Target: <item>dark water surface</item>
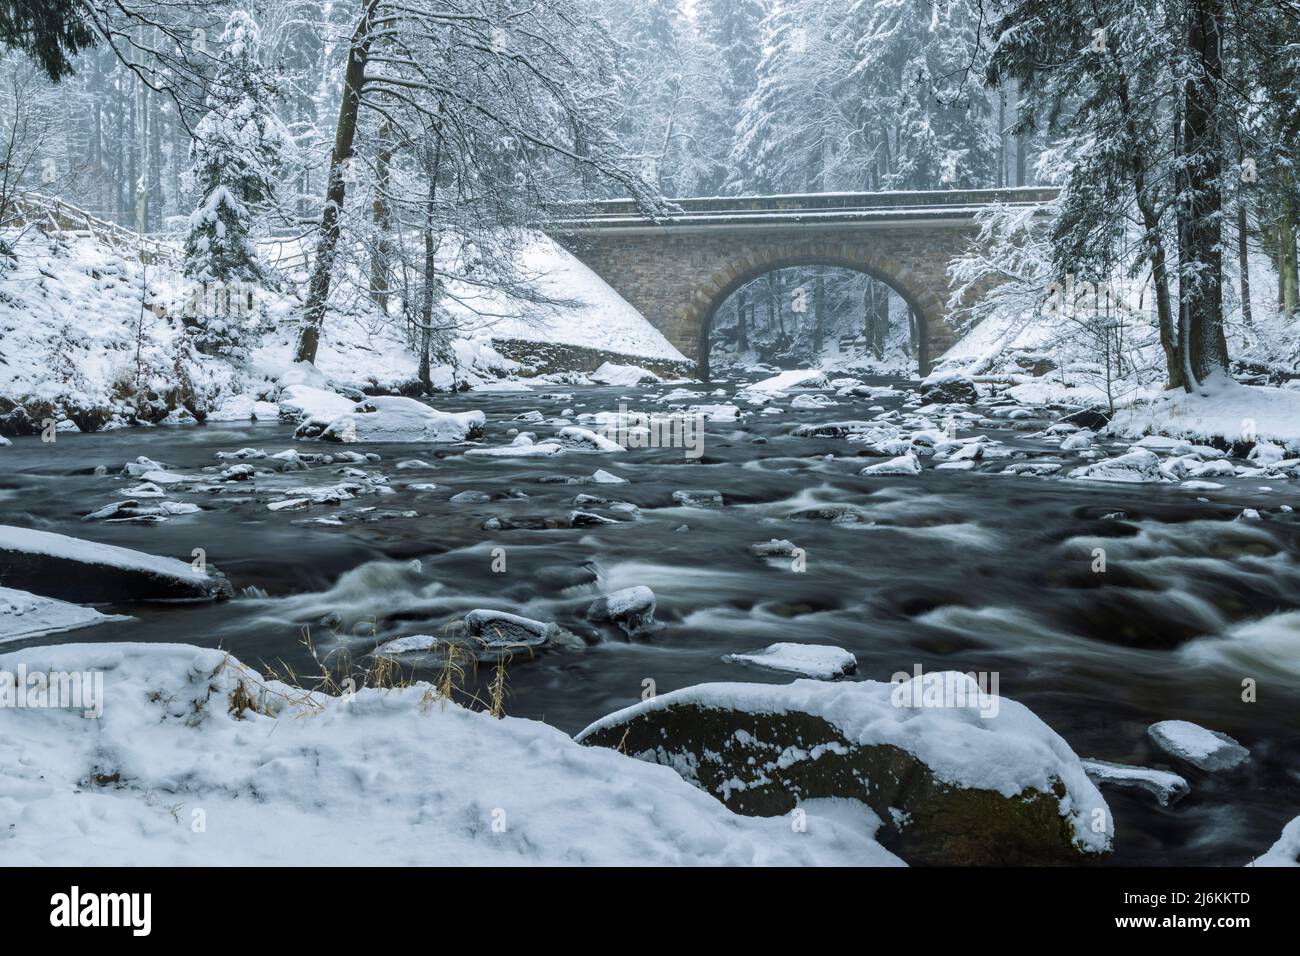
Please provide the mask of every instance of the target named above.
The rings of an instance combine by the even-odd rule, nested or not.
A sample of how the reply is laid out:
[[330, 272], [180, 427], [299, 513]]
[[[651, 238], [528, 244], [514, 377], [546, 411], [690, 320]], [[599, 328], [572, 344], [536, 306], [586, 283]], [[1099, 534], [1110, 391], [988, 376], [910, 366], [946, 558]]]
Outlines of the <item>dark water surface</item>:
[[[117, 606], [134, 619], [29, 642], [176, 641], [226, 648], [251, 665], [282, 660], [303, 675], [314, 669], [300, 638], [306, 624], [323, 654], [345, 647], [358, 658], [393, 636], [435, 633], [473, 607], [494, 608], [560, 624], [598, 643], [584, 650], [554, 649], [510, 662], [507, 713], [545, 720], [568, 732], [638, 699], [648, 678], [659, 692], [710, 680], [789, 681], [791, 676], [723, 662], [723, 655], [787, 641], [840, 645], [858, 656], [858, 677], [882, 680], [915, 668], [998, 672], [1000, 693], [1025, 703], [1066, 738], [1080, 756], [1174, 769], [1145, 736], [1150, 722], [1180, 717], [1232, 734], [1253, 752], [1246, 769], [1224, 777], [1187, 774], [1193, 794], [1167, 809], [1147, 797], [1104, 790], [1116, 817], [1116, 864], [1242, 864], [1266, 849], [1300, 808], [1300, 613], [1300, 517], [1278, 506], [1300, 506], [1295, 484], [1231, 478], [1205, 502], [1178, 486], [1105, 485], [995, 474], [1008, 462], [981, 463], [974, 472], [926, 470], [920, 477], [858, 477], [860, 447], [842, 440], [793, 438], [798, 423], [871, 418], [870, 406], [898, 407], [903, 399], [840, 398], [837, 408], [801, 410], [780, 399], [780, 416], [749, 409], [740, 423], [711, 422], [702, 460], [688, 463], [679, 449], [500, 459], [465, 457], [462, 446], [352, 445], [383, 460], [363, 466], [324, 465], [210, 491], [170, 494], [206, 510], [153, 525], [83, 522], [80, 516], [126, 496], [122, 464], [142, 454], [187, 474], [219, 464], [214, 454], [244, 447], [326, 453], [341, 447], [293, 441], [288, 424], [215, 425], [61, 435], [53, 445], [22, 438], [0, 452], [0, 520], [182, 558], [201, 547], [241, 594], [219, 605]], [[663, 410], [657, 389], [542, 386], [534, 393], [478, 393], [438, 399], [444, 410], [482, 409], [488, 416], [487, 445], [506, 444], [512, 427], [549, 435], [552, 427], [510, 421], [522, 412], [639, 410]], [[634, 643], [584, 620], [593, 595], [633, 584], [653, 588], [664, 630]], [[287, 488], [338, 483], [346, 466], [383, 474], [396, 491], [288, 513], [266, 509]], [[487, 519], [549, 518], [563, 524], [580, 493], [636, 504], [639, 517], [598, 505], [589, 509], [623, 521], [595, 527], [484, 531]], [[1034, 435], [1043, 420], [983, 432], [1035, 456], [1070, 461]], [[783, 538], [806, 550], [807, 571], [750, 554], [751, 544]], [[680, 507], [671, 495], [682, 488], [721, 491], [722, 508]], [[566, 484], [544, 478], [589, 476], [600, 467], [628, 479], [628, 485]], [[796, 515], [826, 505], [852, 505], [860, 520], [849, 523]], [[468, 489], [490, 493], [491, 501], [461, 504], [447, 499]], [[1241, 702], [1242, 680], [1258, 681], [1258, 702]], [[1266, 512], [1260, 522], [1235, 521], [1244, 506]], [[1098, 546], [1106, 550], [1107, 573], [1091, 570]], [[398, 470], [396, 462], [414, 457], [434, 467]], [[506, 573], [492, 571], [495, 548], [505, 549]], [[432, 481], [432, 492], [404, 487]]]

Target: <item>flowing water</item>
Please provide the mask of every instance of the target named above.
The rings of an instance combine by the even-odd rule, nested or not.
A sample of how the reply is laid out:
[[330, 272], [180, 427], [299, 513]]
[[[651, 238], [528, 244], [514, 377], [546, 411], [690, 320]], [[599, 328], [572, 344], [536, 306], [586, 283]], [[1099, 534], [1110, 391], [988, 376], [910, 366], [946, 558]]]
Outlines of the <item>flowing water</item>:
[[[385, 639], [435, 633], [473, 607], [493, 608], [557, 623], [596, 643], [514, 657], [507, 670], [507, 713], [544, 720], [568, 732], [639, 699], [648, 679], [659, 693], [708, 680], [784, 682], [791, 676], [724, 661], [724, 656], [784, 641], [837, 644], [858, 656], [858, 677], [882, 680], [916, 667], [997, 673], [1000, 693], [1027, 704], [1085, 756], [1149, 766], [1171, 766], [1145, 735], [1152, 721], [1181, 717], [1233, 735], [1253, 752], [1246, 769], [1223, 776], [1188, 774], [1192, 795], [1166, 809], [1147, 796], [1105, 791], [1116, 818], [1116, 864], [1241, 864], [1266, 849], [1300, 808], [1300, 515], [1278, 509], [1300, 497], [1292, 484], [1228, 478], [1209, 502], [1175, 486], [1113, 485], [1001, 475], [1002, 461], [969, 472], [926, 470], [920, 476], [863, 478], [853, 443], [790, 435], [797, 423], [867, 418], [904, 400], [856, 398], [829, 409], [799, 409], [779, 400], [783, 413], [709, 424], [702, 459], [690, 462], [679, 448], [500, 460], [466, 457], [462, 446], [348, 445], [382, 458], [359, 468], [384, 475], [395, 492], [292, 512], [267, 509], [287, 488], [344, 481], [340, 463], [170, 498], [197, 502], [205, 511], [155, 524], [83, 522], [81, 516], [125, 496], [121, 465], [143, 454], [187, 474], [218, 464], [215, 454], [244, 448], [330, 452], [341, 447], [295, 442], [284, 424], [207, 425], [22, 439], [0, 452], [0, 520], [187, 559], [197, 547], [236, 585], [237, 599], [209, 605], [132, 605], [113, 608], [133, 619], [32, 641], [178, 641], [226, 648], [245, 661], [314, 672], [301, 636], [308, 625], [319, 652], [364, 655]], [[522, 412], [655, 410], [665, 389], [552, 386], [572, 397], [544, 398], [539, 393], [478, 393], [438, 399], [444, 410], [482, 409], [488, 416], [486, 444], [508, 444], [510, 429], [552, 430], [511, 420]], [[585, 611], [596, 594], [635, 584], [653, 588], [663, 629], [635, 642], [586, 622]], [[590, 506], [620, 523], [573, 528], [563, 526], [580, 493], [634, 503], [639, 514]], [[1032, 455], [1060, 454], [1034, 436], [1046, 419], [983, 432]], [[790, 558], [756, 558], [750, 545], [785, 538], [805, 551], [806, 570], [796, 571]], [[682, 507], [671, 496], [684, 488], [720, 491], [722, 507]], [[628, 484], [576, 484], [599, 468], [614, 471]], [[858, 520], [833, 521], [824, 507], [848, 505]], [[1261, 522], [1234, 521], [1245, 506], [1267, 512]], [[492, 517], [533, 527], [485, 531]], [[1246, 678], [1258, 682], [1257, 702], [1241, 700]], [[472, 489], [490, 500], [453, 502], [451, 495]], [[1106, 550], [1106, 573], [1093, 571], [1096, 548]], [[481, 668], [470, 691], [492, 677]], [[429, 466], [395, 467], [413, 457]]]

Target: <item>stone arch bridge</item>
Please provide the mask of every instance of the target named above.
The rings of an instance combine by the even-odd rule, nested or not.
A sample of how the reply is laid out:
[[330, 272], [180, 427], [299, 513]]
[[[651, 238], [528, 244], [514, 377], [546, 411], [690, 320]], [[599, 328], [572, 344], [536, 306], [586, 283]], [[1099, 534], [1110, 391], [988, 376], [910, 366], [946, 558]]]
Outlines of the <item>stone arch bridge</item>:
[[1055, 189], [1018, 188], [998, 190], [850, 193], [682, 199], [670, 201], [674, 211], [658, 219], [647, 218], [631, 201], [602, 201], [574, 207], [547, 223], [544, 230], [606, 281], [686, 355], [695, 359], [699, 374], [708, 378], [710, 325], [719, 306], [742, 285], [773, 270], [802, 265], [838, 266], [865, 273], [893, 288], [918, 317], [920, 371], [924, 372], [955, 340], [948, 322], [948, 262], [969, 247], [977, 232], [975, 213], [991, 204], [1038, 205], [1056, 198]]

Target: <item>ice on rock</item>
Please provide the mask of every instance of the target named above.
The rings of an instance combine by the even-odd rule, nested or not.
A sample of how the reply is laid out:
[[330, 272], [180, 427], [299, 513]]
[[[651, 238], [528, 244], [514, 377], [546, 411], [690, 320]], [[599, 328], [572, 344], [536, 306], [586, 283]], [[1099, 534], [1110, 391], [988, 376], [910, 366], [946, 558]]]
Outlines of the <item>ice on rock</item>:
[[597, 469], [590, 478], [593, 482], [599, 484], [617, 484], [628, 483], [628, 480], [619, 476], [602, 469]]
[[1247, 760], [1250, 754], [1248, 750], [1227, 734], [1207, 729], [1189, 721], [1179, 720], [1166, 720], [1151, 725], [1148, 729], [1149, 737], [1166, 753], [1203, 771], [1219, 771], [1233, 769]]
[[752, 653], [727, 655], [723, 659], [732, 662], [750, 664], [774, 670], [797, 674], [803, 677], [824, 680], [833, 680], [855, 672], [857, 665], [856, 657], [845, 649], [833, 646], [796, 643], [775, 643], [760, 651]]

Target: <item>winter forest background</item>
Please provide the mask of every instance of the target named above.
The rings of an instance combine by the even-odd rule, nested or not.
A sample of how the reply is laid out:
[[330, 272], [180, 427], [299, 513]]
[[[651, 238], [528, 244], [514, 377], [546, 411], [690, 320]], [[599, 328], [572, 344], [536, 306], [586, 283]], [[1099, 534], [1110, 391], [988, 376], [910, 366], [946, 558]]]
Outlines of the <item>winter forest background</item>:
[[[564, 299], [540, 290], [527, 258], [534, 224], [559, 202], [631, 195], [651, 214], [664, 209], [662, 197], [1054, 185], [1064, 189], [1048, 220], [989, 210], [981, 250], [952, 265], [962, 322], [1000, 319], [996, 353], [979, 357], [986, 373], [1013, 352], [1020, 367], [1075, 369], [1116, 401], [1159, 385], [1199, 381], [1234, 359], [1272, 380], [1295, 364], [1298, 79], [1297, 6], [1287, 1], [1149, 0], [1140, 3], [1009, 0], [572, 0], [525, 6], [494, 0], [193, 3], [177, 0], [10, 2], [0, 28], [14, 49], [5, 57], [0, 225], [10, 261], [21, 255], [34, 196], [56, 196], [98, 219], [184, 246], [184, 297], [221, 286], [222, 306], [205, 308], [157, 361], [184, 367], [191, 356], [245, 350], [271, 327], [301, 321], [296, 356], [312, 359], [329, 311], [400, 331], [420, 359], [420, 390], [434, 390], [437, 367], [460, 361], [454, 341], [509, 307], [523, 316]], [[913, 371], [913, 317], [887, 286], [846, 270], [803, 268], [770, 273], [733, 295], [713, 322], [713, 347], [732, 361], [794, 366], [842, 353], [879, 370]], [[1065, 302], [1051, 331], [1022, 335], [1066, 284], [1093, 296], [1089, 307]]]

